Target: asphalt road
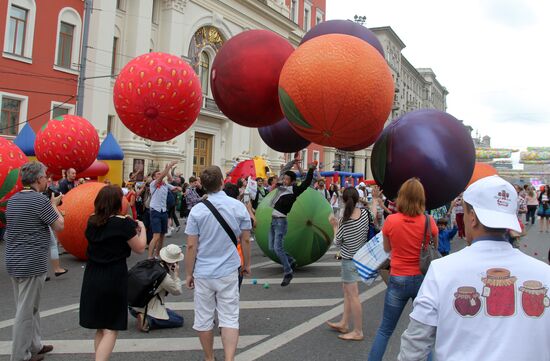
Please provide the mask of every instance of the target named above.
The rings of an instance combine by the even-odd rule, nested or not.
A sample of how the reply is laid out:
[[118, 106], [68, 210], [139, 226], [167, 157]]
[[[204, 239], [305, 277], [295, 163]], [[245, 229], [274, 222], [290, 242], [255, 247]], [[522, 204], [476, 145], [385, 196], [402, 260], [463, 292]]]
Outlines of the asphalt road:
[[[340, 341], [335, 332], [328, 329], [324, 323], [328, 320], [337, 319], [342, 312], [342, 295], [339, 263], [334, 257], [334, 250], [330, 250], [324, 257], [315, 264], [297, 270], [293, 283], [285, 289], [279, 286], [282, 275], [282, 268], [263, 256], [258, 246], [253, 242], [253, 276], [244, 283], [241, 294], [241, 338], [238, 353], [238, 360], [288, 361], [297, 360], [366, 360], [382, 315], [385, 285], [379, 281], [369, 287], [360, 284], [360, 293], [363, 300], [363, 323], [365, 340], [358, 342]], [[70, 269], [69, 273], [46, 283], [41, 302], [43, 339], [54, 344], [55, 350], [45, 360], [93, 360], [93, 331], [81, 328], [78, 324], [78, 306], [84, 264], [68, 254], [61, 258], [62, 265]], [[170, 305], [185, 317], [184, 328], [140, 333], [135, 328], [135, 322], [130, 316], [128, 331], [121, 332], [112, 360], [202, 360], [202, 352], [195, 332], [191, 329], [193, 317], [191, 291], [184, 289], [183, 296], [166, 298]], [[0, 247], [1, 256], [0, 263], [0, 360], [9, 360], [12, 319], [15, 313], [11, 283], [4, 266], [4, 243]], [[538, 233], [538, 228], [532, 227], [521, 243], [521, 250], [534, 257], [545, 261], [550, 245], [550, 233]], [[408, 324], [409, 303], [388, 346], [385, 360], [395, 360], [399, 349], [399, 337]], [[167, 240], [180, 245], [184, 243], [183, 231]], [[144, 255], [133, 255], [128, 261], [129, 267], [144, 258]], [[464, 241], [454, 239], [453, 251], [464, 247]], [[223, 353], [218, 349], [216, 353], [217, 360], [223, 360]], [[262, 287], [265, 282], [270, 282], [270, 288]], [[259, 284], [252, 284], [252, 279], [256, 279]]]

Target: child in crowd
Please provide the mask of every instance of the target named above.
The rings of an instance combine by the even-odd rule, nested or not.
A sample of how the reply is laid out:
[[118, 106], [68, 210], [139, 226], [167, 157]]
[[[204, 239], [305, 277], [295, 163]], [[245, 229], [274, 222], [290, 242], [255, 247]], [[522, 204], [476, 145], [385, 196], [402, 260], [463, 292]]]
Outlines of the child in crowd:
[[439, 235], [438, 250], [442, 256], [448, 255], [450, 251], [450, 243], [451, 239], [453, 239], [457, 232], [458, 228], [456, 224], [454, 224], [452, 229], [447, 229], [448, 220], [445, 218], [441, 218], [437, 220], [437, 224], [439, 231]]

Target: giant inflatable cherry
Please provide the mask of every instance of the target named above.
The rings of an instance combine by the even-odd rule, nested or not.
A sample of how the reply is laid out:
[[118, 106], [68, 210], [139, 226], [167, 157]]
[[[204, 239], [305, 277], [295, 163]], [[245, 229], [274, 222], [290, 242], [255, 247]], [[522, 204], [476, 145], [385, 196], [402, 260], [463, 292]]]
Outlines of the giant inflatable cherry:
[[371, 161], [374, 178], [389, 198], [395, 197], [401, 185], [408, 179], [412, 177], [418, 177], [425, 188], [427, 208], [432, 209], [449, 202], [465, 189], [473, 173], [475, 161], [475, 148], [470, 135], [465, 126], [450, 114], [436, 110], [418, 110], [406, 114], [389, 124], [384, 130], [374, 146]]
[[287, 59], [294, 49], [290, 43], [279, 35], [273, 32], [265, 30], [249, 30], [235, 36], [226, 42], [219, 51], [212, 65], [211, 83], [213, 97], [220, 110], [230, 119], [234, 122], [247, 127], [259, 127], [271, 125], [284, 118], [279, 105], [277, 90], [280, 72]]
[[258, 128], [259, 134], [263, 141], [271, 148], [279, 152], [287, 153], [291, 153], [299, 151], [307, 147], [311, 142], [305, 139], [296, 133], [290, 125], [287, 119], [283, 118], [278, 122], [269, 126]]

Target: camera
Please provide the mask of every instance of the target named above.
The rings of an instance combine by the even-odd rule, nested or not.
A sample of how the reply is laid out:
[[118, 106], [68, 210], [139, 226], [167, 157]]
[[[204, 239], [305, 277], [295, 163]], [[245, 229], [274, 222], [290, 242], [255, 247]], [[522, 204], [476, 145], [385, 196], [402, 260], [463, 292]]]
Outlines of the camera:
[[[52, 185], [50, 185], [46, 190], [44, 193], [48, 198], [49, 199], [51, 199], [53, 193], [54, 197], [56, 197], [61, 196], [61, 193], [58, 188]], [[61, 201], [59, 205], [63, 204], [62, 203]]]

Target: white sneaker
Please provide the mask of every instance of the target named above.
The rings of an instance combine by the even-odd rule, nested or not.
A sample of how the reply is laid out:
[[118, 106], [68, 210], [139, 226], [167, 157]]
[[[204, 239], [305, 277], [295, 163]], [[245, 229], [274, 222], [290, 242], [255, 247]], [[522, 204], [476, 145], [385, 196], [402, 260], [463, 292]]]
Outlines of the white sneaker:
[[174, 227], [170, 227], [168, 230], [168, 231], [165, 236], [167, 237], [171, 237], [172, 236], [173, 228]]

